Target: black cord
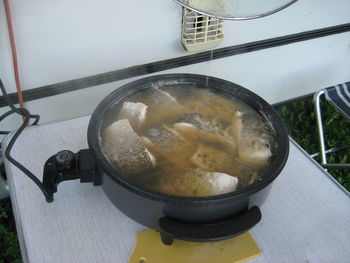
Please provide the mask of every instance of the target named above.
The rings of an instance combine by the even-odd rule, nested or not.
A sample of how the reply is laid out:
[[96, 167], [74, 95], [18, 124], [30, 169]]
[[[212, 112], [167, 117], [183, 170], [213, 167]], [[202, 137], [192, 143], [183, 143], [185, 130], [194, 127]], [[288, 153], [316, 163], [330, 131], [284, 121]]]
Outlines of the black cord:
[[[7, 117], [16, 112], [13, 110], [11, 110], [7, 112], [0, 116], [0, 122]], [[10, 131], [0, 131], [0, 135], [5, 135], [10, 133]]]
[[11, 110], [7, 112], [0, 116], [0, 122], [7, 117], [13, 113], [15, 113], [15, 111], [13, 110]]
[[22, 116], [26, 117], [34, 118], [35, 120], [32, 125], [37, 125], [40, 119], [40, 116], [38, 115], [33, 115], [28, 112], [29, 115], [27, 116], [22, 111], [26, 109], [20, 108], [16, 108], [14, 104], [11, 101], [8, 95], [1, 79], [0, 80], [0, 87], [3, 94], [3, 96], [8, 106], [15, 112]]
[[[11, 156], [11, 151], [16, 141], [20, 135], [29, 123], [30, 119], [34, 119], [33, 125], [37, 125], [40, 119], [40, 115], [32, 115], [27, 109], [23, 108], [16, 108], [9, 98], [5, 88], [0, 78], [0, 87], [4, 98], [11, 110], [7, 112], [0, 116], [0, 121], [13, 114], [16, 113], [24, 117], [23, 122], [20, 127], [15, 133], [11, 139], [5, 151], [5, 155], [8, 160], [25, 174], [37, 185], [45, 196], [46, 200], [50, 199], [50, 196], [44, 186], [42, 182], [32, 173], [25, 167], [17, 161]], [[4, 134], [9, 133], [6, 131], [2, 131], [0, 134]]]

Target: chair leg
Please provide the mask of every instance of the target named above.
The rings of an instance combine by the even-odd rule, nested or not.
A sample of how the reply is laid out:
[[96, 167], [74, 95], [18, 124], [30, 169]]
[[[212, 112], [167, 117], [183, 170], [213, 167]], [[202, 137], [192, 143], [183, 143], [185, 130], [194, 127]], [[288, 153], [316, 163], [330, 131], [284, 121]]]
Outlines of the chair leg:
[[320, 101], [320, 96], [324, 94], [324, 91], [322, 90], [314, 94], [314, 102], [315, 106], [317, 123], [319, 138], [320, 145], [321, 163], [323, 164], [327, 164], [326, 153], [325, 146], [325, 142], [323, 128], [321, 112]]

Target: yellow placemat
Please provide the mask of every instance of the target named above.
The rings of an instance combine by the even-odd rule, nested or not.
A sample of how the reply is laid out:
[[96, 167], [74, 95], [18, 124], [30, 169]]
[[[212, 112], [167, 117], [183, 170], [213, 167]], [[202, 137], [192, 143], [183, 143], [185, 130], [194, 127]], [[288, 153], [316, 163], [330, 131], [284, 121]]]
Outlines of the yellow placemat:
[[129, 263], [207, 263], [237, 263], [242, 262], [258, 256], [262, 253], [251, 235], [247, 232], [239, 236], [226, 240], [214, 242], [191, 242], [179, 240], [175, 240], [172, 246], [163, 245], [161, 241], [159, 232], [152, 230], [137, 233], [137, 242], [136, 247], [130, 259]]

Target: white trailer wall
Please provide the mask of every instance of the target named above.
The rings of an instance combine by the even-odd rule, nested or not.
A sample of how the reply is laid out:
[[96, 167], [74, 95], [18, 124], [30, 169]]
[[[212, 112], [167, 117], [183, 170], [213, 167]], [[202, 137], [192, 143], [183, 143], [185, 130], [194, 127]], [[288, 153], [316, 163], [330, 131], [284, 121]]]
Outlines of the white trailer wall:
[[[58, 1], [36, 0], [28, 1], [12, 0], [11, 5], [17, 45], [22, 85], [24, 90], [38, 87], [147, 63], [188, 55], [180, 44], [181, 18], [181, 7], [171, 0], [140, 0], [134, 1], [118, 0], [62, 0]], [[318, 89], [350, 80], [350, 32], [311, 40], [191, 65], [155, 73], [157, 74], [179, 72], [204, 74], [223, 78], [241, 85], [257, 93], [270, 102], [274, 103], [313, 92]], [[276, 14], [261, 19], [237, 22], [225, 21], [224, 26], [225, 39], [218, 47], [224, 47], [332, 26], [350, 22], [350, 1], [346, 0], [323, 1], [315, 0], [299, 0], [296, 4]], [[43, 122], [53, 120], [64, 119], [91, 113], [100, 100], [111, 91], [125, 83], [145, 76], [141, 76], [28, 102], [26, 106], [31, 112], [41, 114]], [[0, 25], [0, 75], [9, 92], [15, 92], [11, 55], [4, 9], [1, 0]], [[14, 128], [20, 123], [20, 118], [13, 118], [0, 125], [1, 130]], [[1, 108], [0, 113], [4, 112], [6, 108]]]

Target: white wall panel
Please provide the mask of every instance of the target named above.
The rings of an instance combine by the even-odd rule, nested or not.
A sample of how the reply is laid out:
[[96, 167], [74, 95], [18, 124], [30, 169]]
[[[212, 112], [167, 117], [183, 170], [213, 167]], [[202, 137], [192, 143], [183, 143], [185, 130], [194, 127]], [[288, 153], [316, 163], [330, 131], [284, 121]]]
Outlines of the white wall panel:
[[[181, 17], [181, 8], [171, 0], [141, 0], [135, 1], [117, 0], [62, 0], [58, 1], [36, 0], [26, 1], [15, 0], [11, 1], [23, 89], [29, 89], [141, 64], [187, 55], [180, 43]], [[312, 92], [319, 88], [350, 80], [350, 32], [317, 39], [197, 64], [157, 73], [186, 72], [212, 75], [232, 81], [247, 87], [273, 103]], [[225, 39], [219, 46], [223, 47], [331, 26], [350, 22], [349, 17], [350, 1], [346, 0], [325, 1], [313, 0], [299, 0], [296, 4], [274, 15], [260, 19], [241, 22], [224, 22]], [[113, 89], [136, 78], [126, 80], [32, 101], [25, 103], [30, 111], [41, 114], [43, 121], [68, 118], [91, 113], [99, 101]], [[3, 7], [1, 0], [0, 25], [0, 75], [10, 92], [15, 91], [10, 50]], [[12, 126], [7, 123], [0, 126], [15, 127], [16, 121]]]

